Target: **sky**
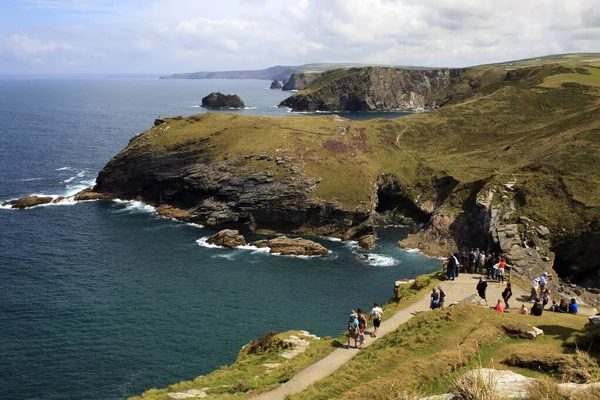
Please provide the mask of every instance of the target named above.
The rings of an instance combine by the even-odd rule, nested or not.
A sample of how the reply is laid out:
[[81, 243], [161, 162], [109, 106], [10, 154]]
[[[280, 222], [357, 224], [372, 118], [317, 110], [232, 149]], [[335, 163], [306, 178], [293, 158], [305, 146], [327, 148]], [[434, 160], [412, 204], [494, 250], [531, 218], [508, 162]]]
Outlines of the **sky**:
[[600, 52], [600, 6], [596, 0], [275, 0], [0, 0], [0, 74], [47, 73], [147, 73], [166, 74], [182, 72], [257, 69], [278, 65], [298, 65], [317, 62], [458, 67], [570, 52]]

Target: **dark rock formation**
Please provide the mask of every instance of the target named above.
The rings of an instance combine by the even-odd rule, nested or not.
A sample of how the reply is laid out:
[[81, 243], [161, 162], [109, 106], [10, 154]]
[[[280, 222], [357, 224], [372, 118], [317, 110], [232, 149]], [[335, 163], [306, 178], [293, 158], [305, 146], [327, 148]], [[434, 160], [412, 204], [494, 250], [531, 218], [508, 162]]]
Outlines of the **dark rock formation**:
[[282, 89], [282, 85], [281, 84], [278, 80], [275, 80], [271, 83], [270, 88], [271, 89]]
[[226, 229], [220, 231], [212, 236], [207, 240], [208, 243], [226, 247], [233, 248], [246, 245], [246, 242], [243, 236], [239, 234], [239, 231], [235, 230]]
[[286, 91], [295, 90], [303, 90], [307, 88], [311, 82], [312, 82], [321, 74], [317, 73], [295, 73], [290, 76], [288, 81], [284, 84], [282, 90]]
[[338, 70], [325, 72], [313, 82], [315, 89], [309, 84], [306, 92], [298, 93], [283, 101], [279, 106], [292, 108], [293, 111], [359, 111], [363, 112], [386, 111], [414, 111], [431, 109], [441, 105], [448, 100], [449, 93], [454, 77], [460, 73], [458, 70], [426, 70], [420, 71], [378, 67], [368, 67], [364, 68], [354, 68], [342, 73]]
[[318, 243], [308, 240], [300, 238], [289, 238], [285, 236], [272, 239], [256, 241], [249, 244], [260, 248], [269, 247], [271, 253], [278, 253], [282, 255], [298, 255], [313, 256], [324, 255], [328, 253], [327, 249]]
[[[56, 200], [53, 198], [54, 197], [44, 196], [37, 196], [33, 195], [35, 196], [30, 196], [23, 198], [7, 201], [3, 203], [3, 206], [11, 206], [12, 208], [23, 209], [50, 203]], [[57, 200], [62, 199], [62, 198], [56, 199]]]
[[244, 102], [236, 95], [226, 95], [219, 92], [213, 92], [207, 96], [202, 99], [202, 107], [210, 109], [229, 109], [244, 108], [245, 106]]

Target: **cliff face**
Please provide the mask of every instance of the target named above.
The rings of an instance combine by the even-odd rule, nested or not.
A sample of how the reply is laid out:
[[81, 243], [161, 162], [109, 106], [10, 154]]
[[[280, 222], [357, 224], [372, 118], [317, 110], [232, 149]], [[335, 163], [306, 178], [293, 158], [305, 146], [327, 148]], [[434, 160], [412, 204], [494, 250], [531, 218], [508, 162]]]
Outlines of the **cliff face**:
[[454, 79], [460, 75], [460, 70], [409, 70], [379, 67], [368, 67], [345, 70], [337, 70], [325, 72], [306, 87], [306, 91], [298, 93], [283, 101], [279, 106], [290, 107], [294, 111], [359, 111], [363, 112], [384, 111], [408, 111], [425, 110], [435, 108], [447, 101]]
[[307, 88], [310, 84], [312, 82], [319, 77], [320, 73], [293, 73], [290, 77], [286, 83], [283, 86], [282, 90], [286, 91], [295, 90], [303, 90]]

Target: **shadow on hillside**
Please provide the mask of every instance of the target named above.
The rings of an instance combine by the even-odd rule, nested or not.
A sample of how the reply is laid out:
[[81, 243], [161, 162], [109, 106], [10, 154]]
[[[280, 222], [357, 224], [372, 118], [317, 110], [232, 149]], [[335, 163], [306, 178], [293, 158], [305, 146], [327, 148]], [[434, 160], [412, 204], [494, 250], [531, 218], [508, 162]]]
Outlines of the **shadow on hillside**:
[[558, 325], [537, 325], [538, 328], [542, 329], [545, 335], [555, 336], [559, 338], [564, 341], [568, 339], [574, 332], [577, 332], [577, 329], [572, 328]]

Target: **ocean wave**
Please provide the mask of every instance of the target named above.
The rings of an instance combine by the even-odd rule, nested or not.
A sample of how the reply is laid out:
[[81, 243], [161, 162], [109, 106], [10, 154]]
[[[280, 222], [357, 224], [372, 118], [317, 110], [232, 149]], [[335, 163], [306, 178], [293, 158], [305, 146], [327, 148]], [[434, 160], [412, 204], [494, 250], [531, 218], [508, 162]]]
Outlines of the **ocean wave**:
[[340, 238], [324, 236], [319, 236], [321, 239], [330, 241], [335, 242], [342, 242], [342, 239]]
[[373, 253], [369, 253], [365, 255], [369, 258], [365, 259], [370, 265], [375, 266], [387, 267], [397, 265], [399, 261], [392, 257]]
[[73, 176], [73, 177], [68, 178], [62, 181], [62, 183], [69, 183], [73, 181], [76, 177], [77, 176]]
[[209, 237], [207, 236], [208, 237], [203, 237], [195, 241], [201, 247], [210, 248], [214, 248], [225, 249], [225, 247], [209, 243], [208, 242]]
[[[196, 223], [186, 223], [186, 225], [191, 226], [197, 228], [204, 228], [204, 226], [200, 224]], [[178, 221], [179, 223], [179, 220], [175, 220]], [[176, 219], [171, 219], [174, 220]]]
[[55, 169], [55, 171], [60, 171], [69, 170], [72, 168], [67, 166], [65, 167], [63, 167]]
[[420, 250], [416, 248], [400, 248], [400, 250], [410, 253], [418, 253], [426, 257], [438, 260], [445, 260], [445, 257], [433, 256], [432, 256], [425, 254]]
[[120, 204], [124, 204], [123, 208], [117, 210], [117, 212], [123, 212], [128, 211], [141, 212], [153, 214], [157, 214], [156, 208], [141, 201], [134, 200], [130, 200], [114, 199], [113, 202]]
[[42, 180], [44, 178], [27, 178], [25, 179], [20, 179], [19, 181], [23, 182], [36, 181]]
[[222, 253], [211, 256], [211, 258], [222, 258], [230, 261], [234, 261], [236, 258], [236, 253], [232, 252], [228, 252], [226, 253]]

